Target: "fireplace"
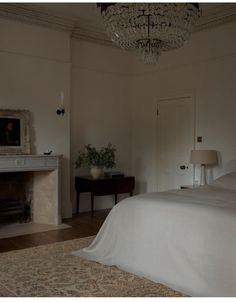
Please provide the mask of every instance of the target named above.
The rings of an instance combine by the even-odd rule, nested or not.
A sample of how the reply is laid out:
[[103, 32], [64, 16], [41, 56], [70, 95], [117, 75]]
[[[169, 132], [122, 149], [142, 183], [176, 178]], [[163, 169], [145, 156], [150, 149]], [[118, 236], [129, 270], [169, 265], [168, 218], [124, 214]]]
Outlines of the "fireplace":
[[0, 173], [0, 218], [2, 222], [6, 222], [16, 220], [20, 222], [24, 222], [25, 223], [31, 221], [31, 213], [32, 191], [32, 173], [26, 172], [12, 172], [8, 173]]
[[32, 220], [33, 222], [43, 224], [50, 224], [59, 225], [61, 222], [60, 198], [61, 186], [60, 176], [61, 156], [22, 155], [5, 155], [0, 157], [0, 219], [3, 220], [9, 219], [15, 215], [20, 221], [25, 222]]

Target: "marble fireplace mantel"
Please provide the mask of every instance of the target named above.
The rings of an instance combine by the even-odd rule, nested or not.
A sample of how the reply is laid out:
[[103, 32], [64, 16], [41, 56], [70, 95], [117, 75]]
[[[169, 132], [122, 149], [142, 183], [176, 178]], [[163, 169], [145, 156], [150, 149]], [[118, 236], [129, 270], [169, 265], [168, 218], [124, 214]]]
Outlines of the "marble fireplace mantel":
[[52, 224], [57, 225], [61, 223], [61, 175], [61, 163], [62, 155], [2, 155], [0, 158], [0, 173], [13, 172], [32, 172], [33, 178], [33, 194], [32, 198], [33, 216], [33, 222], [44, 224]]

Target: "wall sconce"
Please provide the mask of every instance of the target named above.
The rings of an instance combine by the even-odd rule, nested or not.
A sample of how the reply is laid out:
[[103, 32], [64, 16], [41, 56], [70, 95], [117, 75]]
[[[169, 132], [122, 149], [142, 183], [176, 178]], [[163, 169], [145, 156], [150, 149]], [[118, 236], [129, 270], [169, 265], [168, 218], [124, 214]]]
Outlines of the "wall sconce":
[[61, 91], [60, 96], [60, 107], [56, 110], [56, 114], [59, 115], [63, 116], [65, 114], [64, 101], [64, 93], [65, 92]]

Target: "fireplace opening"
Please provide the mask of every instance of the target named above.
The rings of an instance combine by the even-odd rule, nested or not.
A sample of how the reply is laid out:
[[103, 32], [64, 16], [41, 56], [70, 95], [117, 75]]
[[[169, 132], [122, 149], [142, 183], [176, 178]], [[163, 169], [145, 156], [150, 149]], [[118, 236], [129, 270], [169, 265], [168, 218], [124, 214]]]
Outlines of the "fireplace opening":
[[31, 207], [32, 195], [32, 181], [33, 176], [31, 172], [9, 172], [7, 173], [0, 173], [0, 220], [3, 224], [15, 222], [26, 223], [31, 221], [32, 211]]

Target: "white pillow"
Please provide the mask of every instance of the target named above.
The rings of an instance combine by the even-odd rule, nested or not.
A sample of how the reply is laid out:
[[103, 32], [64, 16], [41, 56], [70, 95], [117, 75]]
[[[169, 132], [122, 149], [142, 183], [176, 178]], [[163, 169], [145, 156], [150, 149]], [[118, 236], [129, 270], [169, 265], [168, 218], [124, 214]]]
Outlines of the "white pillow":
[[230, 190], [236, 190], [236, 172], [232, 172], [218, 178], [211, 183], [212, 186], [214, 186]]

